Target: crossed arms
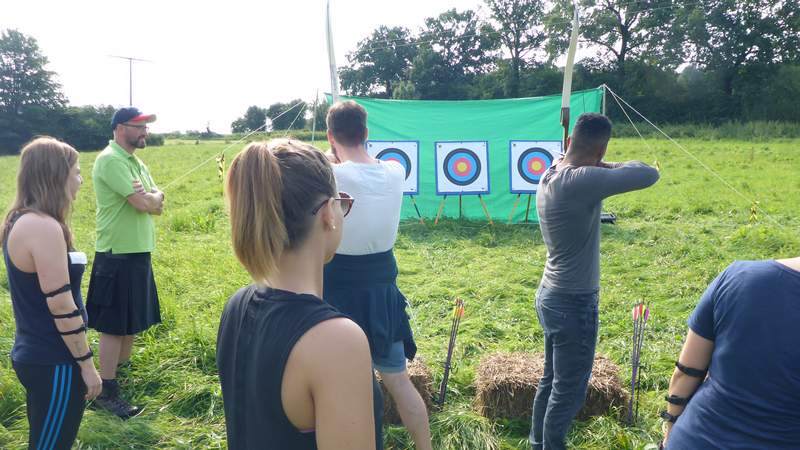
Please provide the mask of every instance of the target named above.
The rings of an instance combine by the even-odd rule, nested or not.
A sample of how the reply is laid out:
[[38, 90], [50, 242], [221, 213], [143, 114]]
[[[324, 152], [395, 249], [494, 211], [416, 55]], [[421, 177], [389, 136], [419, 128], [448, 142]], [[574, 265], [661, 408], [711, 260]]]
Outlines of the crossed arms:
[[165, 197], [163, 192], [155, 188], [148, 192], [147, 193], [139, 180], [133, 180], [133, 187], [135, 192], [127, 197], [128, 203], [140, 212], [147, 213], [154, 215], [160, 215], [163, 210], [164, 199]]

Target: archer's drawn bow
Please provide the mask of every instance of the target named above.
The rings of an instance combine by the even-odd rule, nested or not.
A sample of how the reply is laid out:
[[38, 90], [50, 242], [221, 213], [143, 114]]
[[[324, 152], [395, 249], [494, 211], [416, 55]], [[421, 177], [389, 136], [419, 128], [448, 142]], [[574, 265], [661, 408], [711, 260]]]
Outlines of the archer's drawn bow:
[[331, 86], [332, 104], [334, 104], [338, 101], [339, 95], [339, 85], [338, 74], [335, 59], [333, 44], [330, 8], [330, 0], [327, 1], [326, 16], [326, 35], [329, 66], [331, 82]]
[[567, 151], [567, 143], [569, 135], [570, 111], [570, 101], [574, 61], [579, 34], [579, 28], [580, 26], [577, 2], [573, 2], [574, 14], [572, 25], [572, 32], [567, 56], [567, 60], [564, 72], [564, 78], [562, 94], [561, 123], [564, 130], [562, 145], [563, 143], [563, 151]]

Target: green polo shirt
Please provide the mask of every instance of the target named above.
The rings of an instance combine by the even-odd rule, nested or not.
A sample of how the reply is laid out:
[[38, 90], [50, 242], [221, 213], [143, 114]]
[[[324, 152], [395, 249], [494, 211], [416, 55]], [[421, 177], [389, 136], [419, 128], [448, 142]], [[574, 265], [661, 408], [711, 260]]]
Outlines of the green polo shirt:
[[139, 180], [147, 192], [156, 186], [145, 164], [137, 157], [127, 152], [112, 139], [108, 145], [96, 158], [92, 173], [93, 183], [96, 196], [96, 251], [101, 252], [111, 251], [116, 254], [152, 252], [155, 246], [155, 228], [152, 216], [148, 213], [140, 212], [127, 202], [127, 197], [134, 193], [133, 184], [134, 180]]

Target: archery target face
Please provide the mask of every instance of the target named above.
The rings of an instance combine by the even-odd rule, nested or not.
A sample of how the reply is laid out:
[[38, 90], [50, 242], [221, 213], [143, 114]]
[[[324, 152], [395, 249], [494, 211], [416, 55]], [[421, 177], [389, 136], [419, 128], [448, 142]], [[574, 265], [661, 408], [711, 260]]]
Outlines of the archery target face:
[[542, 177], [550, 166], [556, 162], [562, 155], [562, 143], [558, 141], [510, 141], [510, 159], [509, 163], [510, 177], [510, 189], [512, 193], [536, 193]]
[[405, 172], [404, 194], [409, 195], [414, 195], [418, 194], [418, 169], [419, 147], [418, 141], [368, 141], [366, 147], [368, 154], [374, 158], [384, 161], [394, 161], [400, 164], [404, 168]]
[[484, 141], [475, 141], [471, 142], [435, 142], [436, 156], [436, 172], [437, 194], [489, 194], [488, 144]]

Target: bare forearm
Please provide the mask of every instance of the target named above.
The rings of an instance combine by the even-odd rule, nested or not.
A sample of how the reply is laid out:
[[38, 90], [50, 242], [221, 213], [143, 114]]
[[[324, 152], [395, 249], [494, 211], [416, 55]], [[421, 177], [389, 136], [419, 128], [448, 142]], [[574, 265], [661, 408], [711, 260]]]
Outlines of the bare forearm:
[[[67, 346], [73, 358], [80, 358], [85, 356], [89, 353], [90, 349], [85, 331], [78, 334], [61, 336]], [[59, 326], [59, 331], [62, 331], [60, 328]], [[69, 330], [62, 330], [67, 331]]]
[[[676, 368], [673, 373], [668, 390], [668, 395], [688, 399], [694, 394], [703, 380], [701, 378], [689, 376], [685, 374]], [[682, 413], [686, 405], [678, 405], [670, 403], [667, 403], [667, 411], [672, 415], [676, 416]]]
[[63, 294], [58, 298], [54, 298], [48, 301], [48, 307], [54, 318], [54, 322], [59, 333], [70, 333], [68, 334], [61, 334], [62, 339], [70, 352], [74, 358], [79, 358], [88, 354], [90, 350], [86, 333], [84, 320], [82, 314], [70, 317], [64, 317], [62, 316], [75, 314], [78, 309], [71, 295], [67, 294]]
[[161, 214], [163, 206], [163, 193], [148, 193], [142, 192], [134, 194], [129, 199], [129, 203], [140, 212], [157, 215]]

